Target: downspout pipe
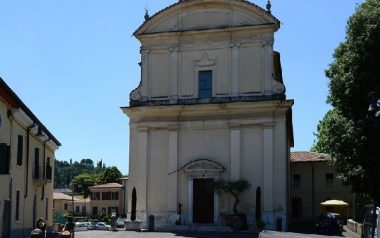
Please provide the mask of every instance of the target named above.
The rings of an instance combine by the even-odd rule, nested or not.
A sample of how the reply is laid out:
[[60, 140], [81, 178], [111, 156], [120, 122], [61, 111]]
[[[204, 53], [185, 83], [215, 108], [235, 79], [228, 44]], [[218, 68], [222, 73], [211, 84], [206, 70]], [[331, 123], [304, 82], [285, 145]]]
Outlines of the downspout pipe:
[[311, 177], [312, 185], [311, 183], [312, 187], [312, 221], [314, 225], [315, 222], [315, 183], [314, 179], [315, 181], [314, 170], [314, 162], [311, 162]]
[[[49, 135], [47, 139], [43, 142], [43, 150], [44, 148], [43, 155], [43, 178], [45, 181], [46, 177], [46, 144], [50, 139]], [[41, 199], [41, 201], [44, 200], [45, 194], [45, 185], [43, 185]]]
[[29, 127], [27, 129], [27, 133], [26, 150], [26, 170], [25, 185], [25, 189], [24, 198], [27, 198], [28, 194], [28, 186], [29, 168], [29, 160], [30, 142], [30, 133], [32, 129], [36, 126], [36, 123], [34, 123]]
[[12, 165], [13, 160], [10, 158], [12, 158], [12, 154], [13, 136], [13, 130], [14, 132], [13, 126], [14, 128], [13, 121], [13, 116], [11, 110], [8, 110], [7, 115], [10, 124], [9, 133], [9, 152], [8, 156], [10, 157], [6, 158], [9, 160], [8, 166], [9, 176], [10, 177], [9, 184], [9, 198], [12, 202], [13, 187], [12, 189], [12, 174], [11, 172], [13, 164]]

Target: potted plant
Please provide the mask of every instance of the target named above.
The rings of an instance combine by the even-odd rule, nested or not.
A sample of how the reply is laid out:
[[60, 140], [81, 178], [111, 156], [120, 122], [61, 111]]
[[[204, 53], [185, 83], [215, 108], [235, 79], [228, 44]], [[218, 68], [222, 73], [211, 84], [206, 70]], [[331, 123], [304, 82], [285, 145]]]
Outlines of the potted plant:
[[220, 180], [214, 181], [213, 185], [215, 190], [219, 192], [223, 192], [232, 195], [235, 199], [233, 210], [232, 224], [234, 231], [238, 231], [240, 229], [247, 226], [246, 222], [246, 218], [245, 214], [239, 214], [238, 210], [238, 206], [240, 202], [239, 195], [246, 190], [250, 188], [251, 185], [250, 185], [248, 181], [243, 179], [241, 179], [234, 181]]

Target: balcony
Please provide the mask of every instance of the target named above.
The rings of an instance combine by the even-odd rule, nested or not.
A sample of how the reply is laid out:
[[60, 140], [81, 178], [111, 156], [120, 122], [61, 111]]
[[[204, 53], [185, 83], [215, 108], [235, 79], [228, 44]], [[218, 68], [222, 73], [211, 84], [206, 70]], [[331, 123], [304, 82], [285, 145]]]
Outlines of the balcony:
[[40, 186], [38, 185], [42, 185], [53, 182], [52, 181], [52, 166], [46, 166], [40, 165], [34, 167], [33, 177], [33, 181], [35, 185]]

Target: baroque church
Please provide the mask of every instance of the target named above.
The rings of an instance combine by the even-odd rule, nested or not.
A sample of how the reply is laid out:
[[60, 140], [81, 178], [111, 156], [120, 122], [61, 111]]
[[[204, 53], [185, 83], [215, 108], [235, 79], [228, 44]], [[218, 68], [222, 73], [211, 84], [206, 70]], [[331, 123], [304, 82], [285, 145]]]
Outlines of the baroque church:
[[[234, 198], [228, 194], [215, 191], [211, 185], [213, 181], [222, 180], [235, 181], [241, 179], [248, 181], [251, 187], [240, 195], [239, 211], [245, 213], [248, 224], [255, 224], [256, 188], [261, 187], [261, 201], [262, 219], [266, 224], [267, 229], [287, 229], [289, 209], [289, 186], [288, 181], [290, 149], [293, 145], [292, 110], [293, 101], [286, 98], [279, 53], [273, 50], [274, 34], [280, 27], [280, 21], [271, 15], [269, 3], [266, 10], [249, 1], [241, 0], [183, 0], [163, 9], [151, 17], [147, 16], [144, 22], [133, 34], [141, 43], [141, 80], [139, 86], [130, 93], [130, 105], [121, 109], [130, 118], [129, 197], [135, 188], [137, 200], [137, 218], [147, 225], [148, 216], [154, 215], [156, 227], [162, 227], [180, 222], [184, 225], [202, 224], [225, 225], [225, 216], [232, 213]], [[128, 200], [129, 218], [132, 205], [130, 196]]]

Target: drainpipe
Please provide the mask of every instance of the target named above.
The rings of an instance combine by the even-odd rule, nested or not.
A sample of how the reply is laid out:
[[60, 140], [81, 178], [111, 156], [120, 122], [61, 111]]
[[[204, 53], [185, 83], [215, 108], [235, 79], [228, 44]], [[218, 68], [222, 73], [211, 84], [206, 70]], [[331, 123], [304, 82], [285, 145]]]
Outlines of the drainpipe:
[[[45, 181], [46, 177], [46, 144], [50, 139], [50, 137], [47, 138], [49, 139], [46, 139], [43, 143], [43, 151], [44, 149], [43, 154], [43, 178]], [[45, 185], [43, 185], [42, 190], [41, 201], [44, 200], [45, 192]]]
[[312, 221], [314, 225], [315, 219], [315, 190], [314, 173], [314, 164], [315, 163], [311, 162], [311, 173], [312, 189]]
[[13, 116], [11, 110], [8, 110], [7, 115], [10, 124], [9, 133], [9, 152], [8, 157], [9, 161], [8, 168], [10, 181], [9, 182], [9, 198], [12, 202], [12, 194], [13, 190], [12, 185], [12, 161], [13, 163], [12, 157], [12, 153], [13, 135]]
[[31, 130], [37, 125], [34, 123], [29, 127], [27, 129], [27, 134], [26, 151], [26, 169], [25, 186], [25, 190], [24, 197], [25, 199], [28, 195], [28, 186], [29, 168], [29, 159], [30, 141], [30, 134]]

